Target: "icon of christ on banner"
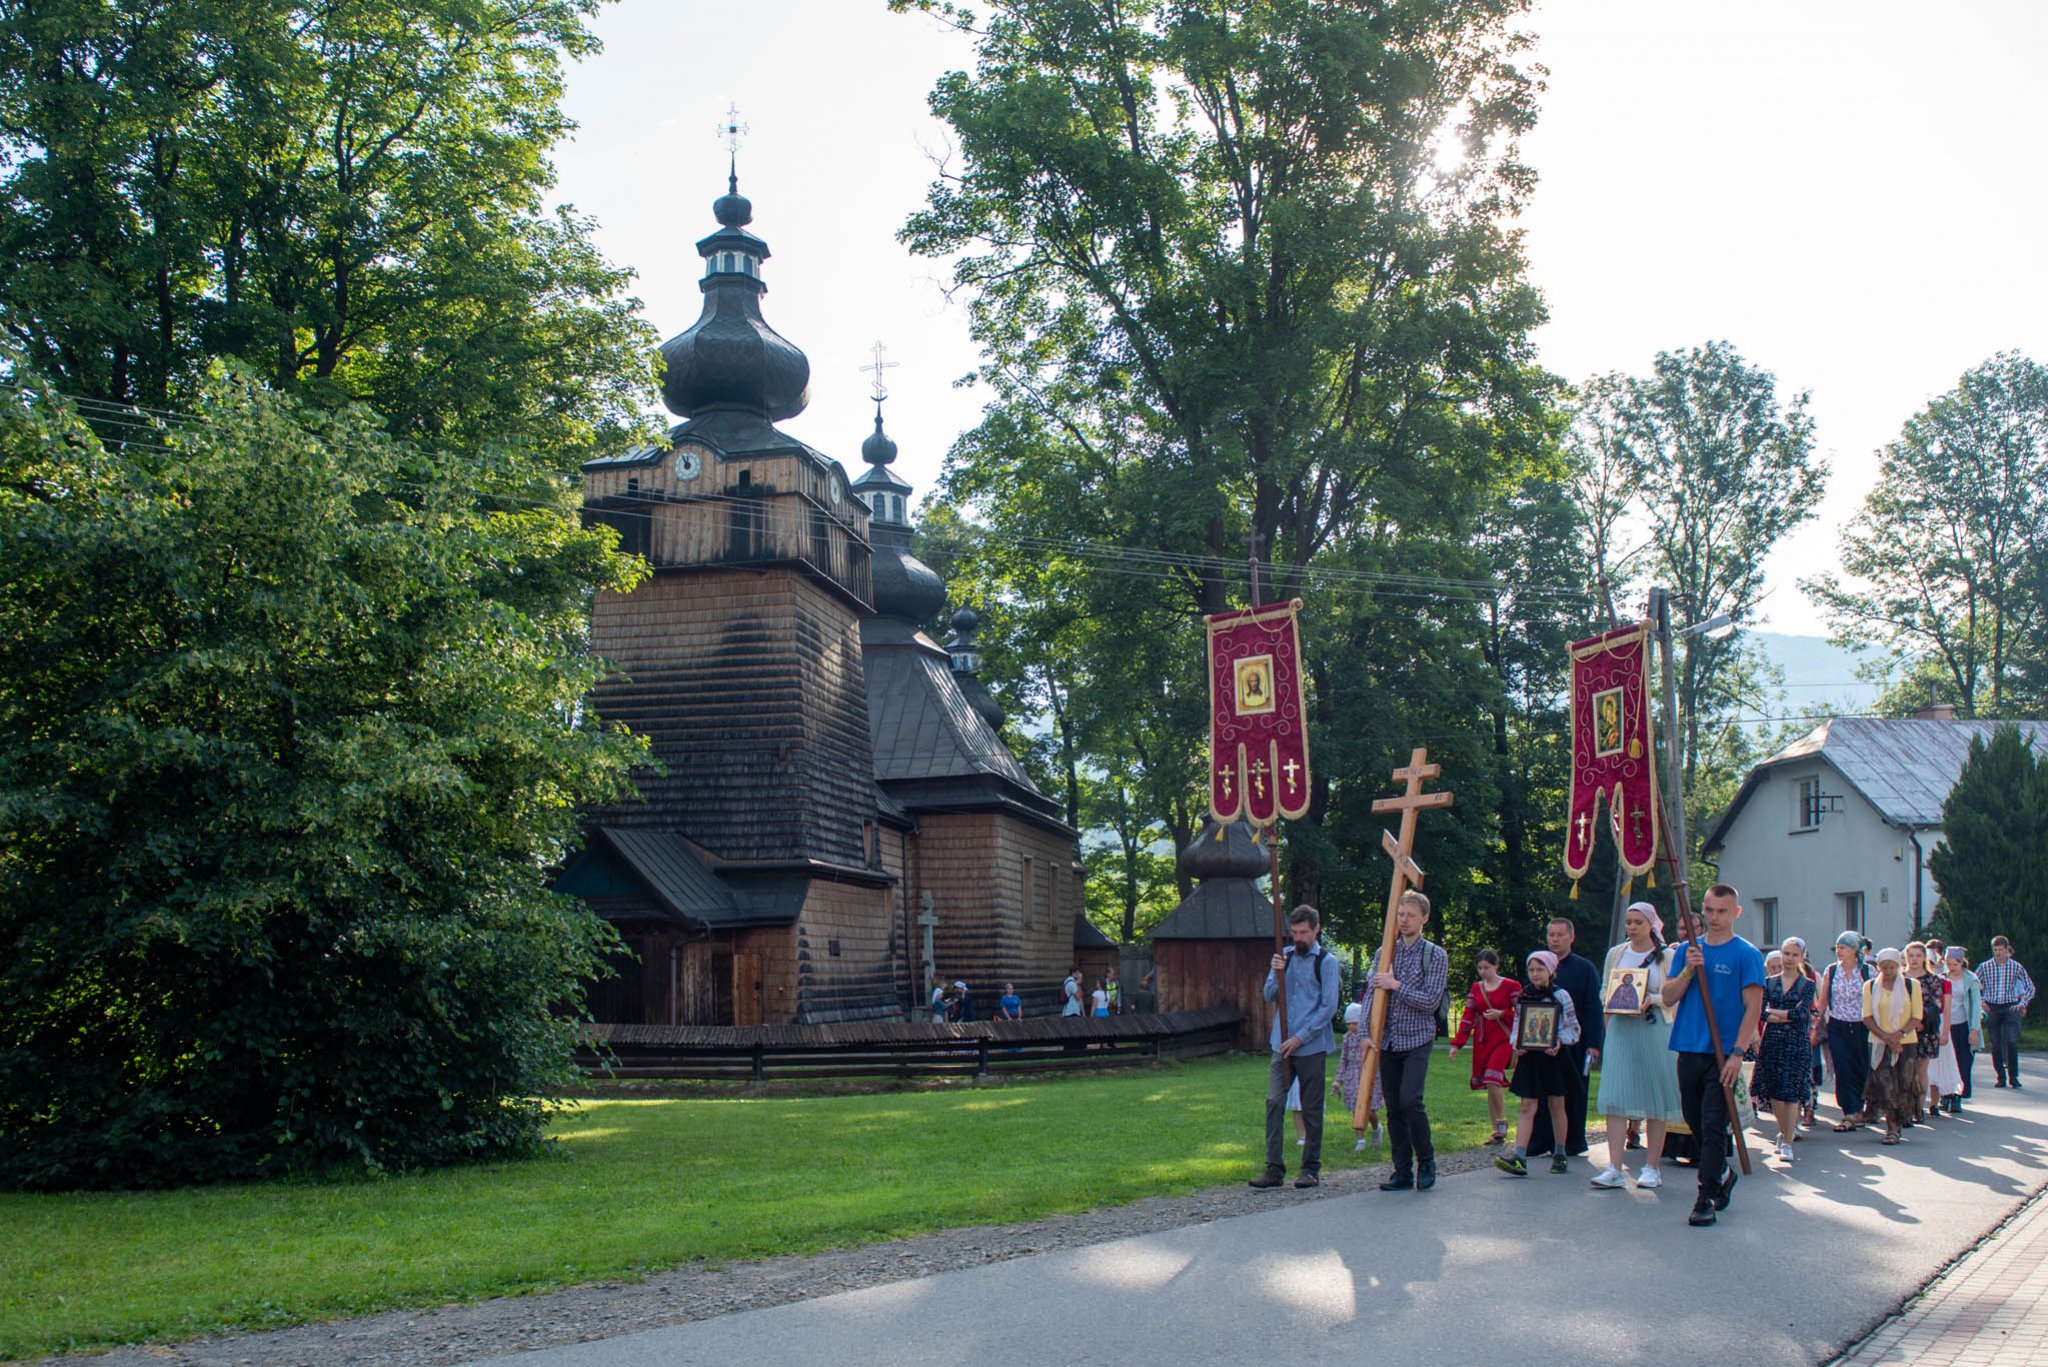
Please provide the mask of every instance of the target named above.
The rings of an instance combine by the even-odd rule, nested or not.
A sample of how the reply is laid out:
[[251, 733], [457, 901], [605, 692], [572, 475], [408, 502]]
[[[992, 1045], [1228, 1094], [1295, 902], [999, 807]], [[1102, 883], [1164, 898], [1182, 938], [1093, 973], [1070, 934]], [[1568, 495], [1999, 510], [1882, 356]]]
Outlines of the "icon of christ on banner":
[[1563, 865], [1575, 882], [1586, 874], [1595, 848], [1600, 811], [1603, 803], [1625, 872], [1632, 878], [1653, 868], [1658, 837], [1654, 755], [1651, 742], [1648, 687], [1649, 655], [1647, 624], [1634, 624], [1571, 644], [1570, 717], [1572, 764]]
[[1213, 816], [1222, 824], [1241, 819], [1265, 826], [1280, 817], [1297, 818], [1308, 810], [1310, 791], [1309, 756], [1301, 675], [1298, 623], [1300, 599], [1285, 603], [1206, 617], [1212, 706], [1211, 801]]

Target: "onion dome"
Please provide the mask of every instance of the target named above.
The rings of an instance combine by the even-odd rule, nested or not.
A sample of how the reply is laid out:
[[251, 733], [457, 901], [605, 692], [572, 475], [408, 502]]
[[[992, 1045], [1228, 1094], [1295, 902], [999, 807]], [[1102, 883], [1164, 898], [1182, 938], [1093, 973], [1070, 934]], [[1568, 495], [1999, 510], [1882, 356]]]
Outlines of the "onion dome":
[[1191, 843], [1180, 852], [1177, 866], [1180, 874], [1198, 880], [1217, 878], [1256, 878], [1269, 873], [1270, 855], [1263, 843], [1253, 844], [1254, 826], [1241, 820], [1222, 828], [1223, 838], [1218, 839], [1219, 826], [1212, 817]]
[[917, 626], [929, 622], [944, 610], [947, 596], [944, 582], [936, 572], [908, 552], [906, 535], [903, 544], [894, 544], [877, 534], [872, 562], [872, 587], [874, 607], [879, 615], [897, 618]]
[[669, 409], [683, 418], [723, 408], [757, 413], [774, 422], [793, 417], [806, 407], [810, 363], [802, 351], [775, 332], [763, 318], [758, 300], [766, 291], [760, 266], [770, 255], [766, 242], [746, 228], [752, 217], [752, 203], [738, 193], [736, 175], [712, 208], [721, 228], [695, 244], [707, 267], [700, 287], [705, 297], [699, 320], [660, 349], [666, 366], [662, 398]]
[[1007, 715], [977, 678], [981, 660], [978, 642], [978, 615], [970, 608], [962, 606], [950, 618], [953, 634], [946, 644], [954, 678], [972, 707], [992, 729], [999, 731]]
[[884, 432], [882, 416], [878, 402], [874, 431], [862, 443], [861, 454], [864, 461], [873, 466], [886, 467], [894, 461], [898, 452], [897, 444]]

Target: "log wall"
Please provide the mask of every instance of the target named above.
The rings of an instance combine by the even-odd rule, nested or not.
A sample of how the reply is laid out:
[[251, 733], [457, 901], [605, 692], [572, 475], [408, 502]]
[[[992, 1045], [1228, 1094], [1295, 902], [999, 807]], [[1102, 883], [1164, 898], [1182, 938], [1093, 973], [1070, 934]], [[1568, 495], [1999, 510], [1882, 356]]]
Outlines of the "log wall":
[[1262, 989], [1274, 949], [1269, 942], [1254, 940], [1169, 940], [1154, 941], [1158, 1010], [1171, 1013], [1220, 1006], [1236, 1007], [1241, 1014], [1237, 1038], [1238, 1048], [1268, 1051], [1273, 1006], [1263, 1000]]
[[[975, 993], [977, 1016], [991, 1017], [1005, 980], [1014, 982], [1029, 1014], [1057, 1013], [1060, 981], [1075, 961], [1073, 942], [1074, 916], [1080, 911], [1079, 886], [1073, 875], [1075, 844], [1073, 838], [1005, 813], [922, 814], [910, 852], [910, 872], [904, 892], [914, 919], [921, 892], [932, 892], [939, 923], [933, 938], [938, 970], [944, 980], [966, 980]], [[922, 958], [922, 931], [913, 926], [916, 958]]]

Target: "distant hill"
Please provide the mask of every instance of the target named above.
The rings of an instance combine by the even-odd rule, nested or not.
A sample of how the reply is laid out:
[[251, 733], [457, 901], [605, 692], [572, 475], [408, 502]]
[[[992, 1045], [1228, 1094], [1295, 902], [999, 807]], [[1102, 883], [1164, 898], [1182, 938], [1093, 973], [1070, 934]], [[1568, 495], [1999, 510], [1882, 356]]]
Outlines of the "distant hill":
[[1880, 692], [1879, 686], [1859, 680], [1856, 670], [1864, 661], [1876, 657], [1876, 651], [1854, 650], [1834, 645], [1823, 637], [1759, 631], [1747, 634], [1785, 674], [1782, 715], [1793, 716], [1834, 713], [1861, 713], [1873, 706]]

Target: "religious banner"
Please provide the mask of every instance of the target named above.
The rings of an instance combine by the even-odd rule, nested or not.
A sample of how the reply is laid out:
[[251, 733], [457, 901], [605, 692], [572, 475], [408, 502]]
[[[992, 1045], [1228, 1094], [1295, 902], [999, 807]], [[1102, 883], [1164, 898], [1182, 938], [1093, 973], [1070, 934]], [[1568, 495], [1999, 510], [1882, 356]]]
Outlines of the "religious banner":
[[1301, 816], [1309, 809], [1309, 751], [1304, 709], [1297, 619], [1302, 600], [1206, 616], [1210, 671], [1212, 724], [1211, 787], [1212, 814], [1220, 824], [1246, 818], [1257, 827]]
[[1603, 800], [1624, 871], [1631, 877], [1652, 870], [1658, 849], [1657, 796], [1649, 705], [1649, 625], [1641, 622], [1573, 643], [1570, 712], [1572, 766], [1564, 865], [1574, 882], [1573, 897], [1591, 862]]

